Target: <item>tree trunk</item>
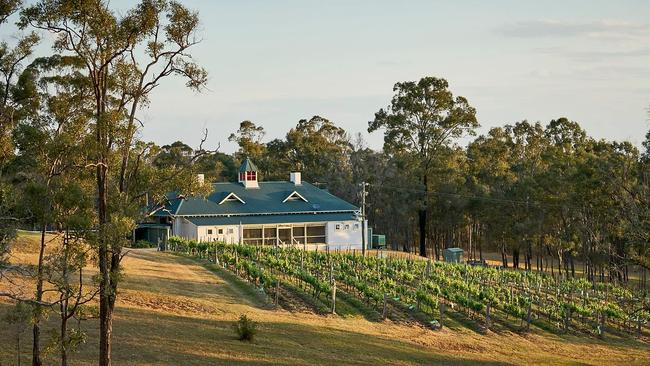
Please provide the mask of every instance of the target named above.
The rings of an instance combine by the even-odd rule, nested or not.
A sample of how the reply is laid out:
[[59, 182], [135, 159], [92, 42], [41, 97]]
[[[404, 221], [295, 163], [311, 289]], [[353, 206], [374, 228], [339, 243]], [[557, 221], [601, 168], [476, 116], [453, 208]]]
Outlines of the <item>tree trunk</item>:
[[515, 269], [519, 269], [519, 254], [520, 256], [519, 250], [520, 249], [516, 248], [514, 249], [513, 250], [513, 266]]
[[[38, 262], [36, 290], [36, 301], [38, 302], [42, 301], [43, 291], [43, 268], [44, 252], [46, 244], [45, 242], [46, 226], [44, 223], [41, 229], [41, 238]], [[33, 327], [33, 339], [32, 362], [32, 366], [42, 366], [42, 361], [40, 355], [40, 323], [41, 317], [40, 313], [35, 317]]]
[[426, 247], [427, 229], [427, 218], [428, 196], [428, 190], [427, 177], [426, 173], [423, 177], [424, 191], [424, 197], [423, 208], [420, 209], [419, 214], [419, 253], [421, 257], [427, 257]]
[[61, 305], [62, 311], [61, 322], [60, 333], [61, 341], [60, 348], [61, 366], [67, 366], [67, 348], [66, 350], [67, 342], [67, 322], [68, 318], [67, 309], [67, 300], [65, 306]]
[[[109, 244], [104, 234], [100, 234], [99, 243], [99, 268], [101, 277], [100, 286], [100, 329], [99, 366], [111, 366], [112, 362], [111, 355], [111, 348], [112, 324], [116, 284], [114, 284], [113, 279], [118, 277], [112, 277], [114, 269], [109, 262]], [[107, 173], [104, 164], [105, 159], [103, 155], [97, 167], [98, 201], [98, 216], [100, 227], [100, 233], [105, 228], [108, 221], [107, 208]]]

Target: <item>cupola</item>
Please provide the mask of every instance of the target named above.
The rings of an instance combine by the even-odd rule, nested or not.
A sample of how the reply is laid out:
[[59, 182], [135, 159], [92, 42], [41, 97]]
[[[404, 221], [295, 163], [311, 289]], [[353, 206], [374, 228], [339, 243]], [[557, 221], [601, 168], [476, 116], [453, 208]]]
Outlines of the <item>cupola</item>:
[[243, 184], [245, 188], [259, 188], [258, 181], [258, 169], [252, 161], [248, 158], [246, 158], [241, 165], [239, 171], [239, 183]]

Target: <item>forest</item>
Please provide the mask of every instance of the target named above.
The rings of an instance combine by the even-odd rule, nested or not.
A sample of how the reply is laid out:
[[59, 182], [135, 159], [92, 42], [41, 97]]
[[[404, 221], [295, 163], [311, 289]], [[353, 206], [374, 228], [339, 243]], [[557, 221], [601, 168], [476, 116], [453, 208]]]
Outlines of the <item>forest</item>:
[[[361, 121], [359, 129], [385, 137], [382, 150], [369, 149], [360, 135], [352, 135], [324, 116], [297, 116], [282, 139], [265, 140], [264, 121], [243, 121], [233, 134], [214, 135], [220, 126], [208, 126], [198, 147], [178, 141], [168, 145], [142, 140], [140, 113], [150, 105], [152, 92], [170, 77], [182, 78], [189, 89], [199, 92], [206, 88], [208, 72], [190, 56], [198, 41], [199, 14], [174, 1], [143, 1], [124, 13], [114, 12], [106, 1], [41, 1], [23, 6], [19, 0], [0, 0], [0, 25], [15, 21], [23, 36], [0, 44], [0, 281], [10, 281], [13, 275], [28, 273], [34, 280], [35, 288], [11, 287], [0, 295], [19, 304], [30, 306], [34, 365], [40, 365], [42, 309], [54, 309], [61, 323], [58, 345], [63, 365], [69, 349], [80, 341], [67, 322], [85, 316], [86, 304], [98, 298], [99, 338], [99, 365], [111, 365], [112, 324], [125, 245], [136, 223], [147, 219], [151, 202], [164, 205], [166, 192], [177, 191], [190, 196], [208, 193], [194, 178], [202, 172], [208, 181], [233, 181], [241, 159], [249, 157], [260, 167], [262, 180], [286, 180], [289, 171], [302, 171], [303, 179], [359, 205], [361, 185], [367, 183], [367, 217], [375, 232], [385, 234], [391, 249], [440, 260], [443, 248], [463, 247], [471, 258], [482, 260], [487, 253], [499, 253], [503, 267], [550, 272], [566, 278], [583, 275], [588, 282], [628, 283], [632, 267], [637, 269], [636, 285], [646, 288], [646, 270], [650, 268], [650, 131], [642, 145], [591, 138], [578, 122], [564, 117], [542, 122], [508, 121], [481, 134], [476, 109], [441, 76], [426, 76], [414, 81], [396, 81], [390, 101], [368, 112], [368, 121]], [[12, 267], [9, 259], [19, 228], [40, 232], [40, 252], [34, 268]], [[240, 147], [232, 154], [204, 148], [204, 142], [229, 139]], [[90, 263], [99, 270], [90, 287], [83, 287], [83, 268]], [[39, 48], [43, 33], [52, 37], [51, 48]], [[57, 232], [63, 239], [56, 245], [46, 239], [49, 232]], [[56, 300], [44, 294], [54, 290]]]

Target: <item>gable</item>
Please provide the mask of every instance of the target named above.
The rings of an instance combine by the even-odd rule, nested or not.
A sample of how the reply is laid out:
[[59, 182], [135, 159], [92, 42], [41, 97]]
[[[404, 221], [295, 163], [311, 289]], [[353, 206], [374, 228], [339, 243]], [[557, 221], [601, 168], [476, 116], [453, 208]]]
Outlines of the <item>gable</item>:
[[231, 192], [219, 202], [219, 206], [220, 205], [227, 202], [239, 202], [243, 204], [247, 203], [243, 200], [233, 192]]
[[288, 201], [299, 200], [301, 200], [305, 202], [309, 202], [309, 201], [297, 192], [295, 190], [287, 196], [282, 202], [284, 203]]

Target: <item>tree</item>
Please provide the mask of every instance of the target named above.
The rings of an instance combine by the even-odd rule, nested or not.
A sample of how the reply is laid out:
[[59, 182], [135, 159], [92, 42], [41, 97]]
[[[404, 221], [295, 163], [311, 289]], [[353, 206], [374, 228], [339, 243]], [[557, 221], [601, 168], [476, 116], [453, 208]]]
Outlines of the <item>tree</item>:
[[[13, 146], [11, 138], [16, 119], [16, 103], [18, 98], [14, 95], [14, 88], [16, 80], [21, 73], [22, 65], [32, 54], [34, 46], [38, 43], [39, 39], [35, 32], [19, 37], [13, 48], [5, 41], [0, 42], [0, 177], [4, 166], [13, 153]], [[17, 12], [21, 8], [22, 1], [18, 0], [0, 0], [0, 26], [2, 26], [7, 22], [8, 18]]]
[[[13, 47], [5, 41], [0, 42], [0, 270], [2, 270], [3, 264], [10, 249], [9, 245], [16, 235], [16, 228], [19, 222], [17, 206], [19, 199], [13, 185], [8, 182], [4, 174], [14, 156], [14, 146], [12, 138], [17, 118], [17, 104], [25, 100], [15, 93], [15, 85], [18, 77], [21, 73], [23, 64], [32, 55], [33, 49], [38, 41], [36, 34], [31, 33], [26, 35], [19, 37]], [[18, 0], [0, 0], [0, 26], [4, 28], [10, 17], [20, 9], [22, 1]]]
[[229, 136], [228, 141], [235, 142], [239, 145], [239, 150], [235, 154], [235, 158], [240, 161], [243, 161], [247, 156], [258, 164], [262, 163], [262, 159], [266, 151], [266, 147], [262, 140], [265, 134], [263, 127], [257, 126], [252, 122], [248, 120], [245, 120], [240, 123], [240, 128]]
[[7, 323], [12, 326], [16, 339], [16, 365], [21, 366], [21, 337], [22, 335], [28, 327], [32, 311], [29, 305], [24, 302], [18, 301], [15, 305], [5, 316], [3, 320]]
[[296, 126], [288, 131], [285, 140], [277, 139], [271, 141], [266, 145], [267, 155], [262, 168], [269, 179], [286, 179], [286, 171], [301, 171], [305, 180], [317, 183], [327, 184], [327, 188], [336, 193], [344, 193], [350, 182], [350, 170], [349, 157], [352, 149], [349, 138], [345, 130], [335, 125], [331, 120], [318, 116], [314, 116], [309, 119], [300, 119]]
[[369, 121], [369, 133], [384, 128], [384, 150], [391, 154], [405, 154], [414, 156], [413, 174], [419, 175], [424, 193], [418, 212], [419, 230], [419, 245], [420, 255], [426, 257], [427, 225], [429, 178], [434, 160], [441, 147], [449, 146], [451, 139], [474, 133], [474, 129], [479, 126], [475, 110], [463, 96], [453, 97], [446, 80], [433, 77], [426, 77], [416, 82], [403, 82], [395, 84], [393, 90], [396, 94], [392, 98], [390, 106], [377, 112], [373, 121]]
[[199, 91], [207, 81], [207, 72], [193, 62], [188, 52], [190, 48], [198, 43], [196, 33], [199, 23], [198, 14], [176, 2], [145, 0], [122, 15], [118, 15], [109, 8], [108, 2], [100, 0], [81, 1], [75, 0], [41, 1], [22, 10], [21, 25], [46, 30], [55, 35], [54, 50], [79, 59], [84, 66], [82, 73], [93, 91], [88, 101], [93, 110], [90, 130], [94, 137], [94, 143], [89, 157], [94, 161], [86, 165], [96, 171], [98, 237], [96, 242], [100, 281], [100, 322], [99, 365], [111, 365], [111, 343], [113, 314], [117, 292], [124, 239], [131, 231], [138, 212], [139, 198], [144, 195], [138, 180], [138, 171], [130, 164], [137, 160], [133, 158], [134, 137], [137, 130], [137, 112], [148, 104], [150, 92], [165, 78], [171, 75], [180, 75], [186, 79], [188, 87]]

